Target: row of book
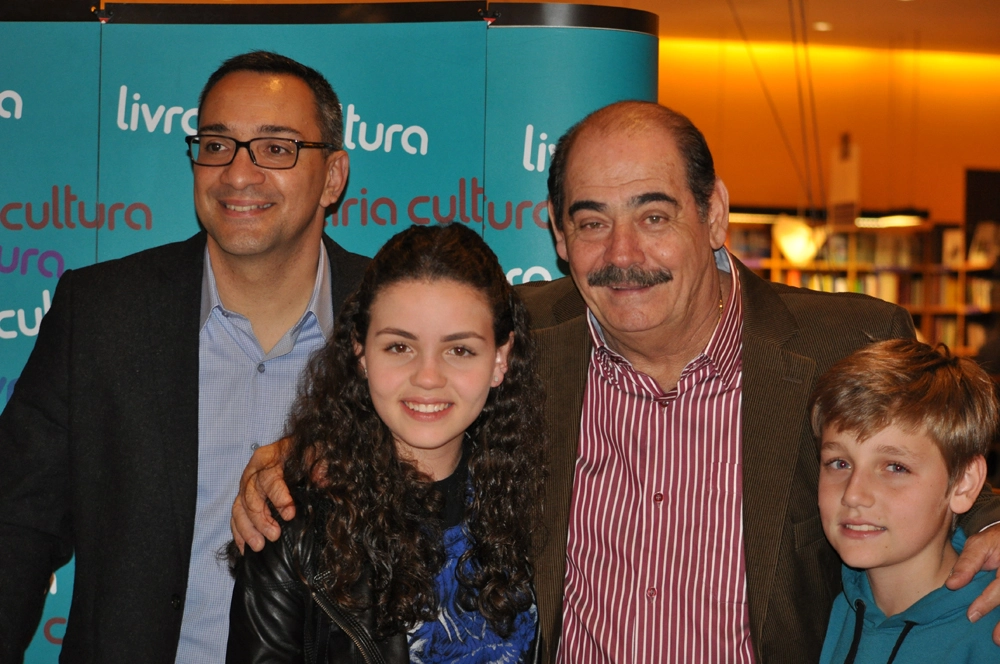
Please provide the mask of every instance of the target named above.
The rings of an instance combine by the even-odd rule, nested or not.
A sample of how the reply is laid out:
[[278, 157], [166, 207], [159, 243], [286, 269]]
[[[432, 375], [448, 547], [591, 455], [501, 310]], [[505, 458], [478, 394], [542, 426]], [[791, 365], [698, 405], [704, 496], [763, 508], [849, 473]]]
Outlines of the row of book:
[[[924, 243], [928, 236], [923, 233], [881, 231], [877, 232], [832, 233], [816, 258], [835, 264], [848, 264], [851, 260], [851, 237], [855, 240], [854, 263], [905, 269], [924, 263]], [[966, 264], [989, 266], [994, 264], [1000, 254], [1000, 223], [984, 221], [977, 223], [966, 252], [966, 234], [963, 228], [941, 228], [938, 233], [936, 243], [931, 252], [942, 265], [958, 268]], [[772, 257], [771, 229], [733, 225], [729, 228], [728, 246], [740, 259], [763, 259]]]
[[992, 221], [981, 221], [976, 224], [966, 254], [966, 234], [963, 228], [951, 228], [942, 230], [941, 247], [941, 262], [952, 267], [960, 267], [967, 261], [969, 265], [987, 267], [994, 265], [1000, 255], [1000, 224]]
[[[914, 234], [872, 233], [857, 233], [855, 262], [907, 269], [922, 262], [923, 250], [923, 236]], [[831, 263], [848, 263], [848, 258], [840, 247], [848, 242], [847, 234], [836, 234], [830, 237], [829, 252]]]
[[988, 326], [980, 322], [966, 321], [966, 345], [976, 351], [987, 341]]
[[955, 306], [963, 303], [987, 311], [1000, 306], [1000, 289], [996, 288], [993, 279], [968, 277], [965, 300], [960, 299], [959, 279], [953, 274], [936, 275], [926, 279], [922, 276], [886, 271], [862, 274], [852, 281], [843, 275], [837, 275], [826, 272], [804, 272], [790, 269], [786, 274], [786, 284], [826, 292], [853, 292], [862, 293], [897, 304], [916, 306]]
[[788, 285], [828, 292], [853, 292], [867, 294], [897, 304], [909, 304], [921, 306], [925, 303], [924, 280], [921, 276], [914, 276], [892, 272], [867, 273], [852, 280], [843, 275], [836, 275], [825, 272], [802, 272], [798, 270], [787, 270], [786, 281]]
[[[921, 263], [923, 250], [923, 237], [915, 234], [868, 233], [836, 233], [831, 235], [816, 258], [821, 261], [825, 260], [833, 264], [844, 265], [850, 263], [850, 246], [851, 236], [855, 237], [855, 262], [865, 264], [906, 269]], [[742, 260], [766, 259], [772, 257], [771, 232], [767, 229], [731, 226], [728, 234], [727, 247]]]
[[934, 338], [938, 343], [942, 343], [953, 349], [958, 347], [957, 328], [957, 319], [954, 317], [937, 317], [934, 321], [935, 334]]
[[731, 225], [728, 232], [727, 245], [730, 251], [743, 261], [755, 259], [771, 258], [771, 234], [769, 229], [745, 228]]
[[1000, 297], [1000, 289], [995, 288], [995, 282], [993, 279], [969, 276], [967, 279], [967, 296], [966, 303], [972, 306], [982, 309], [991, 309], [996, 305], [1000, 305], [995, 298]]
[[958, 343], [958, 325], [955, 317], [937, 317], [934, 322], [935, 332], [935, 339], [953, 349], [964, 346], [974, 353], [987, 341], [988, 326], [980, 322], [967, 321], [965, 327], [965, 344]]

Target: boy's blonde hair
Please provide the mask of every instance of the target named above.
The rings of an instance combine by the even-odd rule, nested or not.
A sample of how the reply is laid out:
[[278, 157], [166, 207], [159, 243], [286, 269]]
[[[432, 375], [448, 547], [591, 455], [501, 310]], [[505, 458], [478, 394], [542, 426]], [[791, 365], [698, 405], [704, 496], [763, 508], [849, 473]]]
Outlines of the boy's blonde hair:
[[976, 456], [986, 455], [997, 433], [998, 405], [994, 384], [988, 375], [973, 361], [952, 356], [945, 346], [932, 347], [911, 339], [896, 339], [871, 344], [835, 364], [819, 379], [811, 401], [811, 422], [814, 435], [820, 445], [823, 428], [829, 426], [853, 434], [862, 442], [891, 425], [916, 432], [923, 432], [937, 444], [945, 460], [950, 482], [954, 482]]

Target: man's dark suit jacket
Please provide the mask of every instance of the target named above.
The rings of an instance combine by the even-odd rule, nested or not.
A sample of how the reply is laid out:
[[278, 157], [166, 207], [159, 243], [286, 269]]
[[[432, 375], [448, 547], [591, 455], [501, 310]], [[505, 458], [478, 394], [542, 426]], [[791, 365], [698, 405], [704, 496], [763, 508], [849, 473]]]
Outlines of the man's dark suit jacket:
[[[903, 309], [863, 295], [819, 293], [765, 282], [737, 262], [744, 307], [742, 363], [743, 511], [750, 627], [758, 664], [799, 664], [818, 661], [832, 603], [840, 587], [840, 560], [825, 539], [817, 507], [818, 455], [805, 410], [816, 379], [833, 363], [872, 341], [915, 335], [910, 316]], [[561, 623], [567, 530], [583, 398], [591, 347], [584, 304], [570, 278], [550, 282], [537, 282], [518, 289], [531, 313], [539, 349], [542, 378], [546, 387], [550, 474], [546, 487], [545, 518], [549, 538], [536, 567], [536, 588], [545, 661], [554, 661]], [[1000, 507], [987, 488], [963, 523], [970, 533], [1000, 519]]]
[[[205, 233], [186, 241], [157, 248], [64, 274], [11, 400], [0, 419], [0, 662], [18, 662], [38, 623], [51, 572], [77, 555], [72, 607], [61, 654], [61, 662], [173, 663], [178, 642], [193, 533], [197, 489], [199, 336]], [[334, 312], [357, 286], [368, 259], [349, 253], [324, 235], [331, 271]]]

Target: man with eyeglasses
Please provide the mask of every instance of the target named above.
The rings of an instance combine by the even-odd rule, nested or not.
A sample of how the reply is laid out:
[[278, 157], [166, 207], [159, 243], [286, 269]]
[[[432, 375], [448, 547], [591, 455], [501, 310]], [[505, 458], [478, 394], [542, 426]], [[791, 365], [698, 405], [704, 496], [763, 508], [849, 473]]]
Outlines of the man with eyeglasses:
[[279, 438], [309, 354], [324, 345], [342, 300], [356, 287], [367, 260], [344, 250], [323, 233], [325, 210], [339, 199], [348, 178], [349, 158], [342, 148], [342, 119], [338, 99], [327, 81], [316, 71], [274, 53], [254, 52], [228, 59], [209, 79], [199, 99], [199, 134], [187, 138], [194, 179], [195, 209], [204, 231], [188, 240], [64, 274], [22, 375], [0, 422], [0, 662], [20, 661], [39, 621], [51, 572], [76, 555], [73, 602], [61, 652], [61, 662], [224, 662], [232, 582], [219, 551], [228, 543], [230, 511], [242, 469], [255, 448]]

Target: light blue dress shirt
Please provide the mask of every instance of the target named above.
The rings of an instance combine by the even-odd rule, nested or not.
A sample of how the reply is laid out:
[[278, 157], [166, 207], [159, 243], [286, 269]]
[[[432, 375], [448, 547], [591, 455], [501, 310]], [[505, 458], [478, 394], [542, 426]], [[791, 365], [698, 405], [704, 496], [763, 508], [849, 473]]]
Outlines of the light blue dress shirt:
[[179, 664], [208, 664], [225, 662], [233, 581], [225, 560], [218, 554], [232, 538], [230, 531], [231, 507], [237, 493], [240, 476], [253, 451], [284, 436], [287, 416], [299, 388], [301, 376], [313, 352], [323, 347], [334, 326], [329, 264], [325, 248], [322, 243], [314, 288], [306, 310], [298, 322], [280, 339], [269, 353], [264, 354], [247, 318], [223, 308], [206, 247], [203, 279], [201, 325], [199, 343], [199, 439], [197, 504], [191, 557], [179, 645], [175, 661]]

